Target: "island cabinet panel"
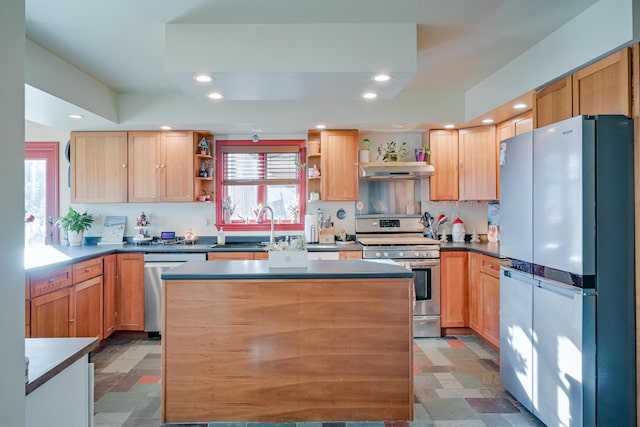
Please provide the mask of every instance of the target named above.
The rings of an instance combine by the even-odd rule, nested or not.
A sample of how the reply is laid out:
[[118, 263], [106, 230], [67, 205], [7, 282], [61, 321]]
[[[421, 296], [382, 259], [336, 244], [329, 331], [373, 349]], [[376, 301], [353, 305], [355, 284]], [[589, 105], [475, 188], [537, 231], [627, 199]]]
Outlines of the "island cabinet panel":
[[164, 309], [162, 375], [162, 422], [260, 421], [264, 422], [372, 420], [411, 420], [413, 416], [412, 320], [412, 298], [411, 279], [364, 279], [247, 280], [168, 280], [164, 288]]
[[119, 330], [125, 330], [144, 331], [144, 254], [140, 253], [119, 253], [117, 256], [117, 269], [118, 273], [117, 284], [117, 316]]
[[[265, 252], [208, 252], [207, 255], [207, 260], [211, 261], [216, 260], [246, 260], [267, 259], [269, 255]], [[263, 254], [265, 255], [263, 258]]]
[[443, 251], [441, 254], [441, 327], [467, 327], [469, 315], [468, 288], [468, 270], [467, 251]]

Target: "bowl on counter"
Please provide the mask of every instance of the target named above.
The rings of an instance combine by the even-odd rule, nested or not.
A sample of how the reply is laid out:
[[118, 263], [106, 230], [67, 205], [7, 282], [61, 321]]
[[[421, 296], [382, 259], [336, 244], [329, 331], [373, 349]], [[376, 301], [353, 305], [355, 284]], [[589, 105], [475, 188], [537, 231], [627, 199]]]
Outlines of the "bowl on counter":
[[100, 236], [85, 236], [83, 240], [85, 245], [97, 245], [101, 238]]

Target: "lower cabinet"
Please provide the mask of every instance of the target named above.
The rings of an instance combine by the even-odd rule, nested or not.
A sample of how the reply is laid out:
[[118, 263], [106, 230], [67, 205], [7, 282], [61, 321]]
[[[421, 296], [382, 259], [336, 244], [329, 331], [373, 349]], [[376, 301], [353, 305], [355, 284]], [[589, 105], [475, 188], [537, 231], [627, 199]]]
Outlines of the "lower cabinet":
[[207, 255], [207, 260], [259, 260], [268, 258], [268, 252], [208, 252]]
[[144, 331], [144, 253], [119, 253], [117, 256], [117, 289], [116, 293], [117, 297], [117, 320], [118, 324], [117, 329], [121, 330]]
[[116, 330], [117, 324], [117, 255], [114, 254], [110, 255], [104, 256], [103, 279], [103, 339], [107, 338]]
[[340, 251], [339, 254], [339, 259], [342, 260], [357, 260], [362, 259], [362, 251]]
[[465, 327], [469, 326], [469, 307], [468, 284], [468, 254], [466, 250], [464, 251], [441, 251], [441, 327]]
[[490, 343], [497, 347], [500, 345], [500, 289], [499, 266], [499, 259], [485, 255], [471, 252], [469, 256], [469, 324], [471, 329]]
[[32, 338], [50, 338], [75, 337], [75, 321], [74, 314], [75, 308], [74, 295], [74, 291], [72, 287], [66, 287], [38, 297], [31, 299], [31, 324], [30, 326]]
[[98, 276], [74, 285], [75, 301], [75, 337], [96, 337], [103, 338], [103, 276]]

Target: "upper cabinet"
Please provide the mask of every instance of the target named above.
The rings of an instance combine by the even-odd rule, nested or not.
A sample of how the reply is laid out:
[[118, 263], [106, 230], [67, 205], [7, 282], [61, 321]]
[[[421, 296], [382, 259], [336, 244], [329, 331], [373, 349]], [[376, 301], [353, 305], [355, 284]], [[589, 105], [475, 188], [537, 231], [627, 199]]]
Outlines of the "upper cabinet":
[[434, 166], [435, 172], [429, 179], [430, 200], [446, 201], [448, 200], [457, 201], [459, 197], [458, 158], [459, 160], [458, 145], [458, 130], [433, 130], [429, 132], [429, 147], [432, 153], [430, 157], [430, 162]]
[[70, 199], [72, 203], [118, 203], [127, 202], [127, 132], [72, 132], [70, 147], [70, 184], [71, 190]]
[[434, 167], [435, 173], [430, 179], [430, 201], [486, 200], [497, 200], [497, 147], [495, 125], [457, 130], [432, 130], [429, 134], [429, 147], [432, 152], [431, 163]]
[[321, 146], [320, 150], [321, 156], [320, 199], [327, 201], [354, 201], [358, 199], [358, 130], [327, 130], [321, 132]]
[[70, 171], [71, 203], [169, 202], [189, 202], [198, 200], [199, 195], [213, 195], [213, 177], [197, 177], [196, 167], [213, 167], [213, 157], [209, 155], [203, 156], [196, 152], [197, 143], [204, 137], [210, 145], [212, 136], [209, 132], [180, 131], [162, 132], [142, 131], [138, 132], [72, 132], [70, 148], [71, 167]]
[[573, 91], [573, 115], [619, 114], [629, 116], [631, 115], [631, 96], [630, 85], [631, 81], [630, 60], [630, 48], [625, 48], [605, 58], [574, 73], [572, 77]]
[[535, 127], [537, 128], [578, 115], [615, 114], [631, 115], [631, 91], [630, 48], [625, 48], [537, 91], [535, 96], [534, 115]]
[[571, 75], [536, 92], [534, 108], [535, 113], [534, 118], [534, 127], [542, 127], [569, 118], [573, 116], [572, 101], [572, 82]]
[[460, 166], [459, 175], [459, 200], [497, 200], [497, 147], [495, 133], [495, 126], [484, 126], [459, 130], [459, 162]]
[[193, 132], [130, 132], [128, 136], [129, 140], [128, 151], [130, 165], [128, 179], [129, 202], [188, 202], [194, 200], [193, 191], [194, 176], [193, 171]]

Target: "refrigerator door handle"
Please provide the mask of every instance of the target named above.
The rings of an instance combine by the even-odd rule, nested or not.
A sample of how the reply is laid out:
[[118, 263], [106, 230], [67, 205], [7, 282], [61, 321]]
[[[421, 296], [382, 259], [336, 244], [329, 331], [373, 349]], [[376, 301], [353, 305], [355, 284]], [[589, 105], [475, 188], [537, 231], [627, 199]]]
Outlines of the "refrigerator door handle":
[[544, 278], [538, 277], [537, 283], [538, 281], [537, 287], [541, 288], [565, 297], [574, 298], [576, 294], [580, 295], [584, 294], [583, 290], [569, 285]]

